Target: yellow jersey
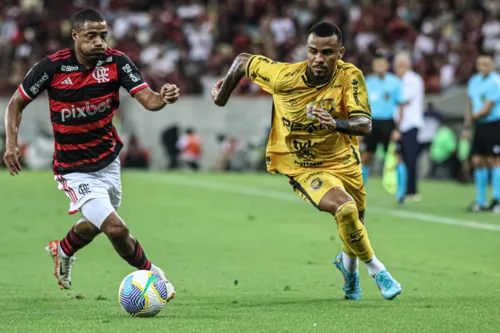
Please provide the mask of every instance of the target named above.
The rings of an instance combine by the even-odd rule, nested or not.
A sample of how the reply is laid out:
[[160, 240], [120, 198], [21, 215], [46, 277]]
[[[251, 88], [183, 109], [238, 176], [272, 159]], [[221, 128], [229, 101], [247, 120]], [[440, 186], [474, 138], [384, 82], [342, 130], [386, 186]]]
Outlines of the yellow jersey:
[[292, 176], [316, 169], [325, 169], [338, 170], [352, 167], [360, 164], [358, 149], [358, 142], [356, 137], [330, 131], [316, 119], [307, 117], [307, 104], [328, 110], [334, 119], [348, 119], [354, 116], [363, 116], [371, 118], [371, 113], [364, 76], [356, 66], [339, 60], [335, 71], [330, 81], [324, 84], [315, 86], [308, 82], [306, 75], [307, 61], [293, 64], [277, 62], [260, 55], [250, 57], [246, 67], [246, 75], [253, 81], [273, 96], [272, 126], [266, 150], [267, 170], [272, 173], [279, 173]]

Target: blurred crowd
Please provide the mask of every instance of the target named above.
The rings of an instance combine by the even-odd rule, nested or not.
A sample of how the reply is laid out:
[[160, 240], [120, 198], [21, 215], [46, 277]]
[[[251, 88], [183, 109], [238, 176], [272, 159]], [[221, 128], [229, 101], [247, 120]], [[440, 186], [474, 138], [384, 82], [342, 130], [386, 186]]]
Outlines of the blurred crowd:
[[[455, 84], [464, 83], [474, 71], [475, 56], [481, 48], [496, 52], [496, 59], [500, 64], [500, 1], [495, 0], [257, 0], [1, 0], [0, 5], [0, 77], [6, 78], [0, 82], [0, 95], [8, 96], [22, 79], [31, 65], [44, 56], [64, 47], [71, 46], [71, 18], [79, 9], [90, 6], [101, 9], [108, 20], [110, 31], [109, 45], [125, 52], [141, 69], [146, 80], [155, 88], [166, 81], [179, 85], [185, 94], [204, 94], [215, 80], [225, 74], [235, 56], [241, 52], [264, 54], [279, 61], [295, 62], [305, 60], [306, 54], [304, 43], [308, 28], [317, 21], [327, 20], [340, 26], [345, 36], [346, 53], [344, 60], [352, 62], [368, 73], [373, 55], [376, 51], [391, 54], [403, 49], [410, 50], [414, 61], [414, 69], [424, 77], [427, 93], [438, 93]], [[244, 80], [238, 89], [238, 94], [261, 94], [260, 88]]]

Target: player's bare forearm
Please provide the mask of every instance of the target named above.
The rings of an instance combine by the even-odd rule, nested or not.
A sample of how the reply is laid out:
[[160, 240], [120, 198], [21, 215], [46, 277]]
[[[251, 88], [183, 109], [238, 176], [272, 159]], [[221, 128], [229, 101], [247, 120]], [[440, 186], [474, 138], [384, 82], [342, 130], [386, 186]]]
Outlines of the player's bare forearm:
[[362, 116], [351, 117], [349, 120], [341, 120], [335, 119], [334, 131], [345, 134], [359, 136], [363, 136], [371, 133], [372, 127], [372, 122], [370, 118]]
[[22, 117], [22, 112], [29, 102], [24, 99], [18, 91], [16, 91], [9, 102], [6, 112], [5, 117], [6, 148], [10, 148], [12, 149], [17, 148], [18, 130], [21, 123]]
[[243, 53], [236, 57], [223, 82], [219, 92], [215, 99], [214, 98], [214, 103], [219, 106], [225, 106], [229, 99], [232, 92], [237, 86], [240, 81], [245, 75], [245, 69], [248, 62], [252, 55]]
[[176, 102], [179, 97], [180, 90], [176, 85], [172, 84], [165, 84], [161, 89], [160, 93], [155, 92], [148, 87], [134, 94], [134, 98], [136, 98], [147, 110], [152, 111], [158, 111], [164, 108], [168, 104], [172, 104]]
[[145, 88], [134, 95], [134, 98], [145, 108], [150, 111], [158, 111], [164, 108], [166, 104], [163, 100], [162, 96], [158, 93], [153, 91], [149, 88]]
[[400, 127], [402, 123], [404, 116], [404, 105], [406, 104], [400, 104], [398, 107], [399, 115], [398, 119], [396, 123], [396, 128], [399, 132], [400, 131]]

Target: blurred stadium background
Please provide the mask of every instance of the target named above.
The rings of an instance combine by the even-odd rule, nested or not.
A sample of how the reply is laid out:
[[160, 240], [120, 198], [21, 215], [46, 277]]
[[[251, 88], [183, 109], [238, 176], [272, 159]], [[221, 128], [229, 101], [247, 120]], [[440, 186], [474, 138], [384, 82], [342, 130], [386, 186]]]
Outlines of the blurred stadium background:
[[[493, 51], [500, 64], [500, 2], [492, 0], [471, 1], [465, 0], [358, 0], [231, 0], [184, 1], [166, 0], [5, 0], [0, 3], [0, 90], [0, 112], [4, 112], [8, 99], [32, 64], [58, 49], [72, 46], [70, 17], [78, 10], [89, 5], [101, 9], [107, 17], [110, 28], [109, 46], [125, 51], [140, 68], [146, 80], [156, 89], [164, 82], [176, 83], [182, 89], [183, 97], [179, 103], [158, 114], [146, 114], [125, 94], [117, 123], [126, 145], [133, 138], [148, 160], [147, 166], [154, 169], [176, 168], [179, 157], [176, 144], [187, 129], [191, 128], [201, 139], [200, 165], [202, 169], [263, 169], [262, 156], [269, 125], [271, 100], [259, 87], [244, 78], [228, 108], [218, 110], [210, 101], [209, 92], [215, 81], [226, 73], [235, 56], [241, 52], [264, 54], [274, 59], [291, 62], [302, 61], [306, 56], [304, 41], [309, 27], [317, 21], [327, 20], [340, 26], [345, 35], [346, 54], [344, 60], [354, 63], [367, 74], [371, 72], [371, 61], [376, 52], [384, 52], [390, 57], [400, 50], [410, 51], [413, 61], [413, 69], [425, 79], [426, 102], [433, 102], [431, 108], [443, 117], [441, 125], [451, 127], [456, 135], [463, 116], [465, 99], [464, 84], [475, 71], [475, 59], [479, 49]], [[25, 153], [25, 164], [34, 168], [50, 166], [50, 124], [45, 101], [41, 98], [26, 113], [20, 139]], [[428, 175], [429, 158], [423, 153], [421, 175]], [[438, 128], [425, 139], [430, 142]], [[445, 169], [443, 177], [448, 177], [450, 172]]]
[[[124, 205], [120, 212], [154, 261], [162, 263], [180, 292], [175, 304], [165, 310], [167, 321], [125, 321], [114, 299], [118, 284], [130, 269], [116, 258], [104, 237], [82, 252], [73, 277], [77, 301], [64, 301], [64, 314], [52, 275], [49, 258], [38, 259], [47, 240], [62, 236], [72, 221], [66, 215], [67, 201], [51, 178], [52, 134], [46, 97], [39, 98], [24, 111], [20, 135], [25, 169], [19, 178], [11, 179], [4, 168], [0, 173], [0, 209], [5, 227], [0, 238], [5, 249], [0, 266], [7, 271], [15, 263], [18, 276], [32, 276], [29, 287], [5, 276], [0, 281], [5, 291], [0, 296], [0, 330], [17, 331], [108, 332], [153, 329], [176, 332], [224, 332], [317, 331], [451, 332], [495, 331], [499, 326], [498, 305], [500, 298], [498, 260], [500, 222], [495, 214], [465, 214], [465, 208], [475, 197], [468, 166], [468, 145], [459, 139], [466, 98], [465, 83], [475, 71], [475, 57], [481, 49], [492, 51], [500, 66], [500, 1], [494, 0], [161, 0], [0, 0], [0, 116], [2, 120], [8, 100], [28, 70], [36, 61], [60, 48], [72, 46], [70, 17], [83, 7], [97, 7], [106, 15], [110, 28], [109, 45], [127, 53], [140, 68], [146, 80], [154, 89], [169, 81], [182, 88], [180, 101], [158, 113], [148, 113], [123, 90], [121, 107], [115, 123], [125, 144], [122, 157], [125, 167], [152, 171], [124, 172]], [[364, 272], [362, 279], [366, 299], [361, 305], [340, 303], [342, 280], [329, 264], [341, 246], [331, 217], [317, 212], [294, 196], [283, 177], [251, 173], [265, 169], [264, 151], [270, 124], [271, 100], [259, 87], [244, 79], [226, 108], [215, 108], [209, 95], [211, 86], [225, 74], [237, 54], [244, 52], [263, 54], [280, 61], [298, 62], [306, 59], [305, 39], [309, 26], [322, 19], [339, 25], [345, 35], [346, 61], [354, 63], [368, 75], [375, 52], [384, 52], [391, 58], [399, 51], [411, 52], [414, 70], [424, 78], [426, 93], [426, 128], [430, 128], [422, 144], [431, 148], [421, 154], [419, 172], [422, 180], [423, 201], [399, 209], [377, 180], [368, 184], [368, 225], [376, 251], [403, 285], [403, 296], [394, 303], [383, 302]], [[171, 170], [192, 170], [198, 167], [204, 172], [188, 175]], [[211, 171], [247, 171], [241, 174], [215, 174]], [[62, 314], [54, 319], [46, 313]]]

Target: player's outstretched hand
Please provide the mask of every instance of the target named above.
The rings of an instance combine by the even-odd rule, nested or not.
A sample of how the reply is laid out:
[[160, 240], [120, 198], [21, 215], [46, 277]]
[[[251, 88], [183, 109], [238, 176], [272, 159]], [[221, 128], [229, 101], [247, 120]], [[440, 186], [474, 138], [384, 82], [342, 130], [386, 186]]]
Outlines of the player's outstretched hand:
[[21, 171], [21, 166], [19, 161], [20, 159], [20, 152], [19, 148], [16, 147], [15, 149], [9, 148], [8, 147], [4, 155], [4, 160], [5, 164], [9, 171], [12, 176], [18, 175]]
[[320, 108], [314, 108], [308, 110], [308, 114], [314, 116], [318, 119], [320, 123], [326, 126], [330, 131], [334, 131], [336, 128], [336, 122], [328, 111]]
[[224, 79], [220, 79], [214, 86], [211, 91], [211, 94], [214, 101], [216, 100], [218, 95], [220, 91], [220, 89], [224, 81]]
[[163, 101], [167, 104], [172, 104], [176, 102], [178, 100], [179, 96], [180, 89], [174, 84], [170, 84], [166, 83], [161, 89], [160, 94], [162, 97]]

